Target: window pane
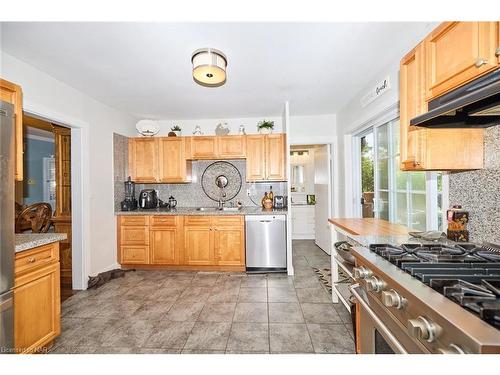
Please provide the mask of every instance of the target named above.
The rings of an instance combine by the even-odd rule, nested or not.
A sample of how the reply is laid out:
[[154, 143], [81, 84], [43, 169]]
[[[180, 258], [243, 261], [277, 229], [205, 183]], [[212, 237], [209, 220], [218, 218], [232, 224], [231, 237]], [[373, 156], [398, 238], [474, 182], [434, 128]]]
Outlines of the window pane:
[[412, 218], [411, 229], [423, 230], [422, 231], [426, 230], [426, 198], [425, 194], [411, 194], [412, 204]]
[[399, 155], [400, 153], [400, 127], [399, 120], [396, 120], [392, 122], [392, 149], [393, 155]]
[[388, 128], [387, 124], [377, 128], [377, 155], [378, 159], [388, 157]]
[[407, 188], [408, 173], [400, 170], [399, 165], [399, 163], [400, 159], [398, 155], [395, 159], [395, 168], [394, 168], [396, 172], [396, 189], [399, 190], [406, 190]]
[[378, 160], [378, 178], [379, 186], [378, 184], [379, 189], [388, 189], [389, 187], [389, 176], [388, 167], [389, 167], [388, 163], [388, 159], [381, 159], [383, 160]]
[[378, 208], [379, 210], [379, 218], [387, 220], [389, 220], [389, 193], [380, 191], [379, 194]]
[[408, 219], [407, 212], [408, 214], [407, 203], [407, 193], [397, 193], [396, 196], [396, 222], [400, 224], [402, 224], [406, 226], [408, 225]]
[[411, 190], [414, 191], [425, 191], [426, 189], [426, 177], [425, 172], [412, 172], [411, 175]]

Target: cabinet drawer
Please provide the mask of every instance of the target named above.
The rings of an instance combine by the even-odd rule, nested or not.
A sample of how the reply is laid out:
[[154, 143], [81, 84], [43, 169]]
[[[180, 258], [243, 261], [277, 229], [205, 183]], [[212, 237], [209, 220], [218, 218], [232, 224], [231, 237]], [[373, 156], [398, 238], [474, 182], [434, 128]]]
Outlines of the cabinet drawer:
[[209, 216], [185, 216], [184, 221], [184, 225], [187, 226], [200, 226], [209, 227], [211, 224], [211, 217]]
[[151, 216], [150, 219], [150, 225], [153, 227], [175, 227], [177, 226], [178, 218], [177, 216]]
[[222, 227], [226, 226], [230, 227], [235, 226], [241, 226], [243, 223], [243, 216], [218, 216], [213, 218], [213, 225], [217, 227]]
[[120, 237], [121, 245], [149, 245], [149, 227], [121, 227]]
[[126, 226], [147, 226], [149, 223], [149, 217], [147, 216], [137, 216], [133, 215], [135, 216], [120, 216], [120, 221], [121, 225]]
[[17, 253], [15, 257], [15, 274], [17, 275], [59, 260], [59, 243], [54, 243], [45, 245], [29, 250]]
[[121, 246], [120, 251], [121, 249], [121, 264], [149, 264], [149, 246]]

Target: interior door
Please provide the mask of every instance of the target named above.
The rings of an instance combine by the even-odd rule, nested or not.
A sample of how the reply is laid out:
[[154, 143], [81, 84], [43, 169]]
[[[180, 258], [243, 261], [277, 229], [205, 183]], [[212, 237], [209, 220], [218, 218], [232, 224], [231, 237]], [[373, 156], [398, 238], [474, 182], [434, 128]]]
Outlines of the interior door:
[[315, 186], [316, 203], [315, 206], [315, 243], [327, 253], [330, 254], [331, 243], [330, 230], [328, 220], [331, 216], [331, 198], [332, 194], [331, 190], [330, 145], [323, 145], [315, 149], [314, 155], [315, 167], [315, 178], [314, 176]]

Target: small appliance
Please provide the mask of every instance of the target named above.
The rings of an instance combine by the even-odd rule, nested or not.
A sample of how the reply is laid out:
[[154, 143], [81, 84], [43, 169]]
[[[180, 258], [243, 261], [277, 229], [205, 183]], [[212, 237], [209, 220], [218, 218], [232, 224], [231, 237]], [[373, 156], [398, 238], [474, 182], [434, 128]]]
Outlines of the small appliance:
[[135, 183], [132, 181], [130, 175], [127, 180], [127, 181], [124, 182], [125, 192], [125, 198], [121, 203], [121, 210], [124, 211], [132, 211], [137, 209], [138, 203], [135, 197]]
[[285, 206], [285, 201], [284, 196], [276, 195], [275, 194], [273, 201], [273, 207], [277, 209], [283, 209]]
[[177, 200], [172, 196], [170, 196], [168, 202], [170, 208], [173, 209], [175, 208], [177, 204]]
[[139, 207], [142, 209], [152, 209], [157, 207], [158, 205], [158, 196], [156, 190], [152, 189], [145, 189], [140, 192], [139, 201]]

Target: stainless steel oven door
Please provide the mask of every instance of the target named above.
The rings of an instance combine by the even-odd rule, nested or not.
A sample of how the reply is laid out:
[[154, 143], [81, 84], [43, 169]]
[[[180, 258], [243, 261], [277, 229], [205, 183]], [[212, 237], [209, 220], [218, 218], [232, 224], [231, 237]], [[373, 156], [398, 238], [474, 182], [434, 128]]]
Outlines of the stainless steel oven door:
[[358, 314], [356, 318], [360, 320], [357, 334], [358, 344], [358, 348], [361, 354], [404, 354], [408, 352], [394, 333], [387, 326], [379, 315], [374, 310], [366, 293], [359, 284], [355, 284], [349, 287], [359, 305]]

